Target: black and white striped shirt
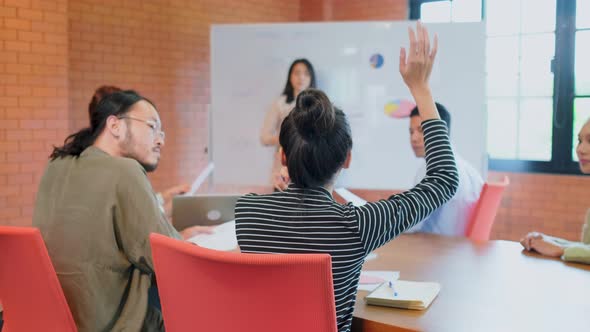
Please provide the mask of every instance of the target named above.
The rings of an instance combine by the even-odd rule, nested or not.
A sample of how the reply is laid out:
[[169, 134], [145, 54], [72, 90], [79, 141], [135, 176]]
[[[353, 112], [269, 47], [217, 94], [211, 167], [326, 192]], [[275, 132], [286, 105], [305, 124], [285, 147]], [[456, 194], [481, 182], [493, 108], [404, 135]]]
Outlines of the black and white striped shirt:
[[422, 220], [452, 197], [458, 186], [458, 175], [445, 124], [440, 120], [429, 120], [422, 123], [425, 143], [427, 170], [426, 177], [413, 189], [377, 202], [372, 202], [358, 208], [351, 204], [343, 205], [335, 202], [330, 192], [323, 188], [303, 188], [292, 185], [285, 191], [266, 195], [247, 194], [238, 200], [235, 211], [237, 238], [241, 251], [249, 253], [327, 253], [331, 255], [338, 328], [341, 332], [350, 330], [360, 272], [365, 256]]

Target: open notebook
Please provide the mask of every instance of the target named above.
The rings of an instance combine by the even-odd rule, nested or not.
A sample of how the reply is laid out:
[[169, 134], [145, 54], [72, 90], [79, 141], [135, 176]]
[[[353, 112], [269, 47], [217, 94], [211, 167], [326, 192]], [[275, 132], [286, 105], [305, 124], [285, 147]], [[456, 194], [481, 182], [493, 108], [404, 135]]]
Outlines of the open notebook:
[[394, 307], [406, 309], [423, 310], [427, 308], [438, 294], [440, 290], [440, 284], [433, 282], [422, 282], [397, 280], [393, 284], [392, 288], [388, 282], [383, 283], [376, 289], [365, 297], [366, 304]]

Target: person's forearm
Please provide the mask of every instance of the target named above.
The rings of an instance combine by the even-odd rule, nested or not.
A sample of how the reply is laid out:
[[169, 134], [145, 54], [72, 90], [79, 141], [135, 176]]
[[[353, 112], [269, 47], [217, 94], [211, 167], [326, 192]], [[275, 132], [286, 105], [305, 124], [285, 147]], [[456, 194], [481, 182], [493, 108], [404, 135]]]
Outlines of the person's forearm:
[[432, 94], [428, 85], [412, 88], [410, 91], [413, 96], [423, 122], [432, 119], [440, 119]]

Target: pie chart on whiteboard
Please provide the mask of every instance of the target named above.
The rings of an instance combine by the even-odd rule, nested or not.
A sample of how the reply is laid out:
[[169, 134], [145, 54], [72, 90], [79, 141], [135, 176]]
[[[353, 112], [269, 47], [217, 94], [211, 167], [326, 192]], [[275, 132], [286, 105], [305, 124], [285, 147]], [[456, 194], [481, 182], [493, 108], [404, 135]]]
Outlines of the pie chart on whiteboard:
[[370, 61], [371, 67], [377, 69], [383, 66], [384, 60], [383, 56], [380, 54], [376, 53], [370, 57]]
[[388, 117], [397, 118], [404, 118], [410, 116], [411, 110], [415, 107], [414, 103], [408, 100], [404, 99], [395, 99], [388, 102], [384, 105], [384, 112]]

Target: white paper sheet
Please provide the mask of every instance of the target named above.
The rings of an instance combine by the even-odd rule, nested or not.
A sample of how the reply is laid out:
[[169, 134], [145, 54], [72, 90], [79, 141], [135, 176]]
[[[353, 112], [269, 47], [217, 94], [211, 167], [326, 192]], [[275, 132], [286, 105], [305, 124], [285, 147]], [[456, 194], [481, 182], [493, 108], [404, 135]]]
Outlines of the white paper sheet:
[[235, 219], [215, 227], [212, 234], [199, 234], [187, 240], [202, 247], [203, 247], [215, 250], [226, 251], [230, 251], [236, 249], [238, 246], [235, 227]]
[[361, 206], [367, 203], [367, 201], [359, 197], [351, 192], [345, 188], [336, 188], [335, 191], [344, 199], [348, 202], [353, 202], [351, 203], [355, 206]]

